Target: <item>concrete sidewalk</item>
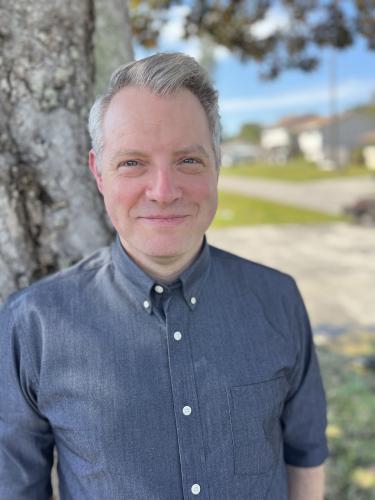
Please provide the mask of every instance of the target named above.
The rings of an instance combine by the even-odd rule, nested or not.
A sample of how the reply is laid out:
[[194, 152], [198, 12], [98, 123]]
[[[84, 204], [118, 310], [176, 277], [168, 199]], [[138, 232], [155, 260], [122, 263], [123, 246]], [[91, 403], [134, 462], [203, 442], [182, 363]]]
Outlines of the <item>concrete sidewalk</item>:
[[303, 182], [290, 182], [252, 178], [248, 178], [232, 176], [221, 176], [219, 180], [219, 188], [223, 190], [235, 192], [246, 195], [320, 211], [335, 215], [342, 213], [343, 206], [353, 203], [357, 198], [371, 194], [375, 194], [375, 177], [368, 176], [364, 177], [337, 179], [331, 179]]
[[350, 329], [375, 329], [375, 229], [342, 223], [315, 225], [285, 225], [251, 226], [209, 230], [208, 239], [210, 243], [244, 257], [276, 268], [292, 275], [297, 281], [305, 300], [315, 332], [332, 332]]

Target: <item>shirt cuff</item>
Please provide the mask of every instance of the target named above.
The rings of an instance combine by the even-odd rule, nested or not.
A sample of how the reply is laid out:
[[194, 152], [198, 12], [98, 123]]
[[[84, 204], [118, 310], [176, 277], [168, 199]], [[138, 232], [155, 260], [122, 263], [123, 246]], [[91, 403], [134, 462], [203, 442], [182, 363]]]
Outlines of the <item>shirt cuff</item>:
[[284, 460], [287, 465], [298, 467], [316, 467], [322, 465], [329, 455], [329, 451], [326, 445], [324, 446], [306, 451], [297, 450], [286, 446], [284, 448]]

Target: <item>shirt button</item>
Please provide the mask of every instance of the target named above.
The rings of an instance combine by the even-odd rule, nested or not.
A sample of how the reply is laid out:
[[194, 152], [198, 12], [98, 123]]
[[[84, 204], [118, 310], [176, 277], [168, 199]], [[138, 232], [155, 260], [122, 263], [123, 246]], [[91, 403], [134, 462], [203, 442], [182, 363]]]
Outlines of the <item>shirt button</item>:
[[148, 309], [150, 305], [149, 301], [145, 300], [143, 303], [144, 308], [147, 309]]
[[192, 410], [190, 406], [184, 406], [182, 412], [183, 410], [183, 414], [187, 416], [189, 416], [191, 414]]
[[159, 293], [157, 294], [162, 294], [164, 290], [162, 286], [160, 285], [156, 285], [154, 288], [155, 292]]
[[182, 336], [181, 332], [177, 331], [175, 332], [174, 333], [174, 338], [176, 341], [180, 341], [182, 337]]
[[200, 493], [201, 489], [199, 484], [193, 484], [191, 488], [192, 494], [194, 495], [198, 495]]
[[191, 297], [190, 301], [191, 303], [191, 304], [195, 305], [197, 301], [196, 297]]

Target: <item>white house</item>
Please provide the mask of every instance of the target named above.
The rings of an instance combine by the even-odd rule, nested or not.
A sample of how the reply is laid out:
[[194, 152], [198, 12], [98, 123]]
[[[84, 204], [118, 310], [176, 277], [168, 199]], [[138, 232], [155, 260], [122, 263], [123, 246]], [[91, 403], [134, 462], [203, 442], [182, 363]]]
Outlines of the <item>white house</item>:
[[315, 119], [308, 123], [302, 125], [297, 132], [298, 137], [297, 139], [299, 148], [306, 160], [319, 164], [324, 161], [323, 139], [322, 128], [329, 120], [326, 118], [318, 117]]
[[221, 146], [222, 164], [224, 167], [228, 167], [236, 165], [243, 163], [249, 163], [253, 162], [259, 158], [261, 151], [259, 147], [248, 142], [240, 140], [233, 140], [229, 141], [223, 142]]
[[363, 151], [362, 149], [364, 162], [367, 168], [372, 169], [370, 170], [375, 170], [375, 128], [374, 131], [370, 132], [366, 134], [362, 137]]
[[261, 144], [263, 148], [267, 149], [282, 148], [288, 148], [291, 144], [291, 139], [290, 135], [289, 130], [284, 127], [280, 126], [273, 126], [275, 127], [270, 127], [263, 130], [261, 136]]
[[297, 132], [302, 125], [307, 125], [318, 118], [316, 115], [307, 115], [286, 117], [274, 125], [263, 128], [261, 135], [261, 147], [263, 147], [265, 159], [277, 163], [285, 163], [291, 155], [295, 154], [298, 150]]
[[344, 113], [334, 119], [321, 119], [299, 127], [298, 140], [299, 148], [307, 160], [317, 163], [318, 165], [327, 167], [334, 166], [338, 163], [342, 165], [347, 163], [350, 159], [350, 155], [354, 148], [362, 147], [362, 138], [365, 134], [375, 130], [375, 114], [363, 109]]

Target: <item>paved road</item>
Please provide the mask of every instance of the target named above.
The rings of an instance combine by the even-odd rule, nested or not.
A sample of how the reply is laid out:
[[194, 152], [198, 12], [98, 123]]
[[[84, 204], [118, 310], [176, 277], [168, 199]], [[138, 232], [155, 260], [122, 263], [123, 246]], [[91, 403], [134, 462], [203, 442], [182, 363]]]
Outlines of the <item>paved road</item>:
[[247, 195], [317, 210], [332, 214], [341, 214], [343, 206], [351, 203], [359, 197], [372, 193], [375, 194], [375, 176], [338, 179], [331, 179], [305, 182], [301, 183], [238, 177], [221, 176], [219, 182], [219, 188]]
[[294, 276], [305, 299], [312, 323], [315, 331], [332, 331], [351, 328], [375, 329], [375, 228], [360, 227], [343, 223], [317, 225], [288, 225], [245, 227], [209, 230], [208, 237], [210, 243], [248, 258], [282, 270]]

